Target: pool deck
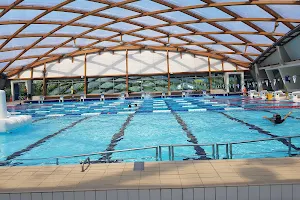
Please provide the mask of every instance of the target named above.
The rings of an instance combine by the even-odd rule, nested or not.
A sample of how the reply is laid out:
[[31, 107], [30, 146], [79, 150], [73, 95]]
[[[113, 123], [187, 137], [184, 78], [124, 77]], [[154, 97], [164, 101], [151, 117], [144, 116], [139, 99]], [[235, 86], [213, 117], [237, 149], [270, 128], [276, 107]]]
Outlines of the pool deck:
[[278, 158], [276, 159], [259, 159], [237, 160], [186, 161], [170, 162], [149, 162], [145, 163], [145, 170], [141, 172], [139, 171], [133, 171], [133, 163], [91, 164], [85, 172], [81, 172], [81, 165], [75, 165], [45, 166], [0, 167], [0, 193], [35, 192], [62, 191], [106, 190], [115, 189], [149, 189], [172, 188], [210, 187], [225, 186], [242, 186], [280, 184], [300, 184], [300, 158]]

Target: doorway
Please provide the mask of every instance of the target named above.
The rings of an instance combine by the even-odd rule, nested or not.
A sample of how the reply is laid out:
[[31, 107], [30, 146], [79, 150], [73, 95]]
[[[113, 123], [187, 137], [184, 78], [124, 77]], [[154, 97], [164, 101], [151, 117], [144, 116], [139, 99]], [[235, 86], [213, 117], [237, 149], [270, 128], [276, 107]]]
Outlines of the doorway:
[[26, 87], [24, 82], [18, 82], [13, 84], [14, 92], [14, 100], [20, 100], [21, 97], [23, 97], [22, 99], [27, 96]]

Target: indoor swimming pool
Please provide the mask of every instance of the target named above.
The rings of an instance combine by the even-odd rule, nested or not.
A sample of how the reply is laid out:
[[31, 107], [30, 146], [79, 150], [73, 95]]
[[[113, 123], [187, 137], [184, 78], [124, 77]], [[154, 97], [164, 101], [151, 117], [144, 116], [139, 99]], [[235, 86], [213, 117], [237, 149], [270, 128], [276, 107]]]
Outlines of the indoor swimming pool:
[[[69, 156], [99, 152], [121, 150], [125, 149], [161, 146], [161, 160], [165, 161], [169, 160], [169, 154], [168, 145], [183, 145], [174, 147], [174, 160], [205, 159], [213, 159], [216, 151], [211, 145], [191, 146], [184, 145], [226, 143], [250, 140], [266, 139], [275, 137], [299, 135], [298, 131], [300, 116], [299, 104], [287, 101], [277, 102], [231, 96], [227, 97], [204, 98], [200, 97], [174, 98], [125, 99], [100, 101], [73, 102], [63, 103], [28, 104], [7, 107], [12, 114], [25, 114], [33, 116], [33, 124], [14, 130], [9, 133], [0, 133], [0, 163], [11, 165], [31, 165], [52, 164], [56, 163], [55, 157], [64, 156]], [[289, 145], [287, 140], [282, 140], [263, 141], [259, 142], [233, 145], [233, 158], [282, 157], [287, 155], [287, 150]], [[125, 152], [116, 152], [105, 155], [90, 155], [91, 161], [102, 162], [117, 162], [156, 161], [156, 148]], [[276, 126], [261, 117], [265, 116], [271, 116], [275, 113], [285, 114], [293, 110], [292, 115], [282, 124]], [[59, 164], [74, 164], [84, 160], [87, 156], [59, 159]], [[300, 138], [292, 138], [291, 147], [292, 153], [296, 154], [300, 145]], [[226, 158], [225, 145], [219, 147], [219, 155], [220, 159]], [[53, 158], [51, 159], [36, 159], [38, 158]]]

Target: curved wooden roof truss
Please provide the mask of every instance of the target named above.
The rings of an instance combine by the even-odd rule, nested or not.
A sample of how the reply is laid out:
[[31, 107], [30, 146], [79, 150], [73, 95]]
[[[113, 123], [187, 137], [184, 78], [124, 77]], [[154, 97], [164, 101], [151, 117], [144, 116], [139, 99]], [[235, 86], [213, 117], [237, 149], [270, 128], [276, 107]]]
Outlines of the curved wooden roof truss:
[[[0, 29], [6, 30], [13, 26], [17, 26], [16, 30], [10, 31], [0, 31], [0, 72], [8, 73], [8, 75], [13, 75], [23, 70], [35, 67], [45, 63], [73, 56], [104, 51], [134, 49], [144, 49], [182, 51], [223, 60], [247, 67], [266, 49], [300, 23], [300, 17], [296, 10], [300, 8], [300, 2], [296, 0], [267, 0], [229, 1], [211, 0], [193, 1], [187, 1], [185, 6], [184, 1], [176, 0], [171, 1], [163, 0], [122, 0], [91, 0], [87, 1], [65, 0], [44, 0], [37, 4], [30, 0], [8, 0], [12, 4], [0, 5]], [[25, 17], [15, 14], [24, 12]], [[39, 13], [32, 16], [26, 13]], [[50, 42], [57, 38], [57, 42]]]

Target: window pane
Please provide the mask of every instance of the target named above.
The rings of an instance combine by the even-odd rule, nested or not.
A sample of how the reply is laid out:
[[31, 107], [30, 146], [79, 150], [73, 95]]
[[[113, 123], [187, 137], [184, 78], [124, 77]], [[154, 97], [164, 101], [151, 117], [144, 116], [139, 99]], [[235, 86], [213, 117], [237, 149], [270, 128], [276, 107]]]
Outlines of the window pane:
[[185, 25], [195, 29], [199, 31], [206, 32], [223, 31], [219, 29], [218, 28], [207, 23], [195, 23], [193, 24], [189, 24]]
[[31, 34], [44, 33], [48, 33], [50, 32], [59, 26], [60, 25], [52, 25], [36, 24], [31, 24], [31, 25], [24, 29], [20, 34]]
[[45, 11], [41, 10], [29, 10], [25, 9], [27, 10], [11, 10], [5, 14], [5, 15], [0, 18], [0, 21], [4, 21], [19, 20], [30, 20], [34, 18], [43, 12]]
[[131, 24], [123, 22], [118, 22], [120, 23], [115, 23], [106, 27], [110, 28], [123, 31], [128, 31], [140, 28], [142, 27]]
[[236, 22], [217, 22], [217, 24], [218, 24], [225, 27], [226, 28], [232, 31], [245, 31], [256, 32], [256, 30], [254, 29], [242, 22], [234, 21]]
[[79, 14], [67, 12], [52, 11], [52, 12], [41, 18], [40, 20], [44, 20], [59, 21], [69, 21], [81, 15]]
[[273, 18], [273, 16], [259, 7], [255, 5], [241, 5], [237, 6], [227, 6], [226, 8], [236, 13], [242, 17], [249, 18]]
[[168, 19], [180, 22], [183, 21], [195, 20], [197, 19], [191, 16], [186, 14], [179, 11], [174, 11], [176, 12], [170, 12], [159, 14], [159, 15]]
[[167, 22], [160, 20], [156, 18], [154, 18], [150, 16], [145, 16], [143, 17], [135, 18], [131, 20], [131, 21], [144, 24], [150, 26], [155, 25], [166, 24]]
[[191, 32], [183, 28], [176, 26], [167, 26], [163, 27], [159, 28], [159, 29], [172, 34], [178, 34], [191, 33]]
[[92, 16], [88, 16], [86, 17], [85, 17], [76, 21], [75, 23], [81, 23], [95, 25], [97, 26], [113, 21], [113, 20], [101, 17]]
[[211, 19], [218, 18], [231, 18], [233, 17], [224, 12], [218, 9], [213, 7], [208, 7], [210, 8], [201, 8], [189, 10], [205, 18]]
[[168, 9], [169, 7], [163, 5], [149, 0], [139, 0], [139, 1], [127, 4], [129, 6], [130, 6], [144, 10], [148, 11], [152, 12], [150, 11], [155, 11], [159, 10]]
[[57, 45], [62, 43], [71, 38], [65, 37], [48, 37], [42, 40], [42, 41], [37, 44], [40, 45]]
[[28, 50], [24, 55], [23, 53], [23, 56], [27, 56], [38, 55], [42, 55], [46, 53], [47, 52], [53, 48], [35, 48], [33, 49]]
[[31, 95], [35, 96], [38, 96], [43, 95], [43, 81], [41, 80], [33, 80], [32, 86], [32, 90], [33, 94]]
[[39, 39], [41, 38], [38, 37], [29, 37], [25, 38], [13, 38], [10, 42], [6, 44], [4, 48], [16, 47], [25, 46], [23, 47], [28, 46], [32, 44]]
[[122, 8], [114, 7], [115, 8], [111, 8], [100, 12], [99, 13], [105, 14], [110, 16], [114, 16], [123, 18], [139, 14], [139, 13], [125, 9]]
[[17, 30], [23, 26], [22, 24], [15, 24], [11, 25], [0, 25], [0, 35], [11, 35], [17, 31]]
[[[107, 5], [106, 4], [98, 3], [99, 2], [85, 1], [77, 1], [79, 0], [72, 2], [62, 7], [65, 8], [77, 9], [81, 10], [90, 11], [98, 9], [103, 7]], [[84, 7], [83, 5], [84, 3]]]

